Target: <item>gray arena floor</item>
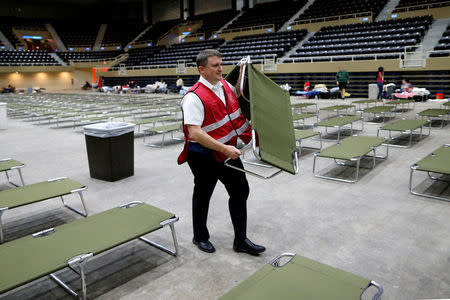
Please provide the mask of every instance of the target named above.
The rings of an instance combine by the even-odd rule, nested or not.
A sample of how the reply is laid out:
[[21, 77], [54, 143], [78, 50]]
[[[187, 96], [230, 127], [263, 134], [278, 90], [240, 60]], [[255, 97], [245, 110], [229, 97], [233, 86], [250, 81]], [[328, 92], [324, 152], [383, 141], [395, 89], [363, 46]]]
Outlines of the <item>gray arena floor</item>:
[[[268, 181], [248, 176], [251, 191], [248, 203], [248, 236], [255, 242], [267, 246], [267, 251], [258, 257], [232, 252], [233, 233], [227, 203], [227, 193], [219, 182], [210, 204], [209, 223], [211, 241], [218, 250], [213, 254], [202, 253], [192, 243], [191, 201], [193, 177], [187, 165], [177, 166], [176, 159], [183, 145], [179, 142], [160, 149], [144, 146], [141, 138], [135, 138], [135, 176], [113, 183], [90, 179], [84, 135], [72, 129], [51, 129], [47, 126], [38, 126], [21, 120], [9, 119], [7, 131], [0, 131], [0, 158], [11, 157], [26, 163], [23, 171], [25, 182], [29, 184], [57, 177], [66, 176], [87, 185], [85, 199], [90, 214], [98, 213], [130, 201], [140, 200], [174, 213], [181, 218], [176, 227], [181, 254], [175, 258], [158, 251], [139, 241], [133, 241], [98, 257], [87, 269], [88, 296], [103, 299], [216, 299], [238, 284], [274, 257], [283, 252], [292, 252], [377, 281], [384, 287], [383, 300], [450, 298], [450, 203], [411, 195], [408, 190], [409, 166], [445, 143], [450, 143], [450, 124], [442, 129], [432, 129], [431, 135], [409, 149], [390, 148], [388, 160], [378, 164], [375, 169], [364, 173], [356, 184], [348, 184], [316, 178], [312, 175], [313, 156], [311, 151], [305, 151], [300, 160], [300, 173], [295, 176], [284, 173]], [[57, 198], [4, 213], [4, 226], [7, 239], [17, 238], [46, 228], [74, 220], [81, 217], [63, 208]], [[45, 277], [6, 294], [4, 299], [58, 299], [70, 297], [49, 278]], [[170, 230], [163, 229], [152, 234], [158, 242], [171, 245]], [[415, 113], [429, 107], [440, 107], [434, 103], [417, 103], [416, 108], [397, 117], [413, 117]], [[60, 273], [62, 277], [78, 288], [80, 282], [67, 270]], [[344, 102], [339, 100], [317, 100], [319, 108]], [[367, 125], [363, 134], [375, 136], [377, 125]], [[5, 177], [1, 175], [0, 190], [7, 189]], [[320, 167], [331, 166], [332, 161], [320, 160]], [[421, 173], [419, 181], [426, 179]], [[75, 206], [80, 202], [74, 197]], [[324, 146], [332, 144], [324, 141]]]

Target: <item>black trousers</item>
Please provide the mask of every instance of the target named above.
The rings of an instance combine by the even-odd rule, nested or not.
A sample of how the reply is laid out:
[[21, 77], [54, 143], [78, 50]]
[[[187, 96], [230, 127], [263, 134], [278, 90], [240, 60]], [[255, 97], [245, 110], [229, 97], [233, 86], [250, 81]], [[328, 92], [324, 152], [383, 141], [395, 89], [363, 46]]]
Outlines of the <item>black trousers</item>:
[[[211, 197], [217, 182], [219, 180], [223, 183], [230, 197], [228, 203], [232, 222], [235, 234], [235, 238], [241, 240], [246, 238], [247, 210], [246, 203], [249, 193], [249, 188], [245, 173], [239, 171], [225, 166], [215, 160], [211, 152], [203, 153], [189, 151], [187, 161], [194, 176], [194, 186], [192, 207], [193, 215], [193, 223], [194, 239], [199, 242], [204, 241], [208, 241], [210, 236], [207, 227], [207, 221], [209, 205]], [[237, 167], [244, 168], [240, 159], [239, 159], [229, 161]]]

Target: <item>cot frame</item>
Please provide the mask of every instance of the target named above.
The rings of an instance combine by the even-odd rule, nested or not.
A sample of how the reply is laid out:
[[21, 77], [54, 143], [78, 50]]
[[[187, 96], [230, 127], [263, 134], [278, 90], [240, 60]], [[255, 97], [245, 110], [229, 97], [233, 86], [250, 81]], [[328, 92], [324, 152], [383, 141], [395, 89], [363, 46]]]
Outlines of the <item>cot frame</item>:
[[[22, 163], [22, 165], [18, 166], [11, 167], [9, 170], [4, 170], [5, 173], [7, 178], [8, 183], [14, 186], [19, 187], [19, 185], [13, 182], [10, 178], [8, 171], [17, 170], [18, 173], [23, 187], [25, 185], [23, 177], [21, 170], [24, 166], [25, 168], [25, 164]], [[12, 160], [12, 158], [6, 158], [4, 159], [0, 159], [0, 162], [9, 161], [7, 160]]]
[[[365, 123], [362, 117], [358, 120], [356, 120], [349, 123], [345, 124], [341, 126], [339, 125], [329, 126], [317, 125], [317, 123], [313, 125], [315, 126], [312, 127], [325, 127], [325, 131], [326, 137], [320, 136], [322, 137], [320, 138], [328, 141], [334, 141], [339, 142], [340, 140], [341, 135], [341, 131], [344, 129], [350, 124], [350, 136], [353, 136], [353, 133], [355, 130], [360, 131], [364, 131], [364, 123]], [[327, 137], [329, 135], [328, 130], [329, 127], [337, 128], [337, 137], [336, 139], [328, 138]], [[353, 128], [353, 123], [357, 122], [360, 121], [362, 125], [361, 128], [362, 129], [357, 129]]]
[[[165, 135], [168, 133], [172, 134], [171, 135], [171, 141], [181, 141], [185, 140], [182, 138], [178, 138], [174, 137], [174, 132], [176, 132], [180, 131], [180, 129], [177, 129], [173, 130], [168, 130], [170, 131], [164, 130], [159, 130], [154, 133], [157, 134], [162, 134], [162, 139], [160, 144], [150, 143], [145, 141], [147, 134], [145, 133], [149, 131], [148, 130], [144, 130], [143, 133], [143, 142], [145, 146], [147, 146], [155, 148], [163, 148], [165, 145]], [[150, 136], [150, 134], [147, 135]]]
[[[287, 252], [279, 255], [274, 258], [268, 262], [268, 264], [275, 268], [282, 268], [287, 265], [293, 260], [296, 255], [295, 253], [291, 253]], [[372, 297], [372, 300], [379, 300], [383, 292], [383, 290], [382, 286], [373, 280], [371, 280], [369, 284], [361, 293], [360, 298], [370, 286], [374, 286], [377, 290], [376, 294]], [[286, 256], [288, 259], [285, 263], [281, 263], [281, 259], [285, 258]]]
[[[71, 287], [58, 277], [58, 276], [54, 274], [66, 268], [63, 268], [55, 272], [50, 273], [49, 276], [68, 293], [75, 297], [85, 300], [87, 299], [87, 291], [85, 267], [91, 259], [92, 260], [97, 253], [90, 252], [80, 254], [68, 259], [67, 262], [67, 267], [80, 277], [81, 287], [81, 295], [77, 294]], [[137, 238], [145, 243], [170, 255], [176, 257], [179, 253], [179, 248], [174, 223], [178, 221], [180, 218], [175, 215], [171, 218], [163, 221], [160, 224], [163, 228], [169, 226], [171, 231], [174, 246], [173, 250], [152, 241], [145, 237], [146, 234]], [[50, 228], [33, 234], [31, 235], [35, 238], [43, 237], [51, 234], [55, 232], [55, 228]], [[121, 208], [126, 209], [142, 203], [142, 201], [134, 201], [118, 206]], [[126, 242], [104, 251], [97, 254], [102, 255], [117, 247], [129, 242], [129, 241]]]
[[[336, 165], [342, 166], [355, 167], [355, 175], [354, 179], [346, 179], [335, 177], [327, 176], [315, 171], [316, 169], [316, 161], [318, 156], [320, 152], [315, 152], [314, 155], [313, 168], [312, 172], [315, 177], [337, 181], [341, 182], [350, 183], [354, 183], [358, 181], [359, 177], [359, 172], [360, 168], [365, 168], [360, 166], [361, 160], [363, 158], [372, 158], [372, 167], [367, 169], [374, 169], [376, 165], [376, 159], [382, 159], [384, 160], [388, 158], [389, 152], [389, 148], [390, 144], [382, 144], [374, 147], [365, 154], [363, 155], [354, 157], [347, 160], [342, 159], [338, 159], [330, 157], [322, 157], [325, 158], [333, 159]], [[381, 146], [386, 146], [386, 151], [385, 155], [376, 155], [376, 148]], [[345, 162], [339, 161], [338, 160], [348, 161], [353, 162], [356, 164], [349, 164]], [[366, 155], [371, 152], [373, 152], [373, 155]]]
[[[248, 164], [266, 168], [276, 168], [276, 171], [270, 174], [266, 175], [260, 174], [256, 172], [242, 168], [237, 167], [228, 163], [232, 159], [229, 157], [224, 161], [224, 165], [231, 168], [248, 174], [262, 179], [270, 179], [279, 174], [283, 171], [283, 170], [264, 163], [260, 155], [259, 147], [256, 144], [256, 131], [252, 128], [252, 140], [246, 145], [240, 149], [244, 154], [249, 148], [251, 145], [253, 154], [258, 161], [259, 162], [252, 162], [245, 160], [242, 162]], [[299, 152], [297, 146], [296, 149], [292, 154], [293, 158], [292, 163], [294, 169], [294, 173], [298, 175], [299, 169]]]
[[[450, 197], [443, 197], [419, 192], [415, 190], [414, 189], [412, 183], [413, 185], [413, 177], [414, 171], [418, 171], [427, 172], [429, 178], [435, 181], [444, 181], [450, 183], [450, 181], [447, 181], [440, 178], [436, 176], [431, 175], [436, 172], [434, 172], [418, 170], [419, 164], [415, 163], [410, 166], [409, 188], [410, 193], [414, 195], [425, 197], [438, 200], [446, 201], [450, 202]], [[442, 146], [446, 147], [450, 147], [450, 144], [445, 144]], [[426, 156], [433, 156], [434, 152], [431, 153]], [[443, 173], [437, 173], [435, 174], [439, 174], [443, 175]]]
[[[384, 124], [386, 120], [386, 116], [389, 115], [388, 117], [396, 118], [395, 117], [395, 112], [392, 107], [391, 110], [384, 112], [369, 112], [362, 110], [361, 113], [361, 117], [364, 120], [364, 116], [363, 115], [364, 113], [368, 114], [368, 118], [367, 121], [364, 121], [366, 124], [376, 124], [376, 125], [380, 124], [380, 122], [375, 122], [376, 119], [382, 118], [382, 122], [381, 123]], [[373, 115], [373, 118], [370, 118], [371, 115]], [[378, 106], [374, 106], [372, 107], [376, 107]]]
[[427, 118], [428, 123], [429, 122], [431, 128], [431, 125], [434, 120], [441, 120], [441, 124], [439, 128], [442, 129], [444, 126], [444, 122], [446, 122], [448, 123], [450, 119], [450, 113], [444, 115], [444, 114], [436, 116], [426, 115], [419, 115], [420, 113], [420, 112], [416, 114], [416, 117], [422, 119]]
[[[62, 202], [65, 207], [82, 216], [87, 217], [88, 213], [82, 192], [87, 189], [87, 186], [84, 186], [78, 189], [72, 190], [67, 194], [62, 195], [58, 195], [52, 198], [41, 200], [42, 201], [60, 197], [60, 198]], [[66, 203], [63, 197], [63, 196], [70, 195], [72, 194], [78, 194], [80, 198], [83, 207], [83, 211], [77, 209]], [[9, 207], [1, 207], [0, 205], [0, 244], [4, 242], [4, 238], [2, 220], [3, 213], [5, 213], [8, 209], [9, 211]], [[60, 178], [56, 178], [47, 180], [47, 182], [51, 182], [60, 181], [65, 179], [68, 177], [58, 177]], [[25, 206], [28, 204], [25, 204], [21, 206]]]
[[[321, 132], [317, 132], [317, 135], [311, 137], [307, 138], [301, 138], [297, 139], [298, 145], [299, 143], [298, 150], [299, 151], [298, 155], [301, 156], [302, 149], [305, 148], [303, 149], [317, 150], [321, 150], [323, 146], [322, 139], [322, 137]], [[318, 136], [319, 141], [320, 145], [319, 148], [315, 147], [307, 146], [302, 146], [302, 141], [309, 138], [313, 139], [317, 136]]]
[[[413, 144], [413, 136], [415, 132], [417, 134], [417, 129], [411, 129], [408, 131], [401, 131], [400, 135], [396, 137], [392, 137], [392, 131], [399, 131], [397, 130], [393, 130], [383, 129], [379, 126], [377, 129], [377, 137], [379, 137], [380, 131], [384, 130], [389, 132], [389, 134], [388, 138], [385, 138], [388, 140], [391, 147], [402, 148], [410, 148]], [[398, 140], [403, 134], [409, 134], [409, 141], [408, 145], [400, 145], [392, 144], [391, 142], [395, 140]], [[431, 135], [431, 123], [428, 119], [428, 134], [423, 134], [423, 129], [424, 125], [420, 126], [419, 129], [419, 142], [421, 141], [423, 137], [426, 137]], [[405, 118], [401, 119], [404, 120]]]

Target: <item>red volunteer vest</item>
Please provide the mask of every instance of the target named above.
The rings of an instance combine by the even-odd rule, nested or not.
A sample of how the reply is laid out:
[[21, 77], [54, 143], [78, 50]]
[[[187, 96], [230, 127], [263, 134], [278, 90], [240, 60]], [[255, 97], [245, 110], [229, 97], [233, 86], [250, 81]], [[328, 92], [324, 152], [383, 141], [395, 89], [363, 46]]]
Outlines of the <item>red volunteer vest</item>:
[[[238, 136], [246, 144], [251, 141], [251, 127], [248, 121], [242, 113], [236, 96], [224, 78], [221, 82], [224, 90], [226, 106], [214, 92], [198, 81], [187, 93], [194, 93], [199, 97], [203, 104], [204, 108], [204, 119], [201, 128], [216, 140], [228, 145], [236, 146]], [[178, 159], [178, 165], [187, 161], [188, 144], [190, 139], [188, 133], [187, 127], [183, 122], [183, 128], [185, 136], [185, 143], [184, 148]], [[223, 163], [227, 157], [223, 154], [213, 150], [213, 155], [217, 161]]]

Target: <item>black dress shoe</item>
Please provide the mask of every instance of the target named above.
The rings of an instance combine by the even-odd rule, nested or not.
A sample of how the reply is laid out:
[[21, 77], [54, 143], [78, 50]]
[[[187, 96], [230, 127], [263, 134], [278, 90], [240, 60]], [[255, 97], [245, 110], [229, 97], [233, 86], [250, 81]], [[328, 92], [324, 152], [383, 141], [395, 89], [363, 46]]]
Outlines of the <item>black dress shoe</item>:
[[245, 239], [240, 241], [235, 239], [233, 244], [233, 248], [235, 252], [242, 252], [247, 253], [253, 255], [257, 255], [265, 251], [265, 247], [252, 243], [248, 238]]
[[193, 243], [202, 251], [209, 253], [211, 253], [215, 252], [215, 248], [212, 243], [208, 241], [204, 242], [198, 242], [194, 239], [193, 238]]

